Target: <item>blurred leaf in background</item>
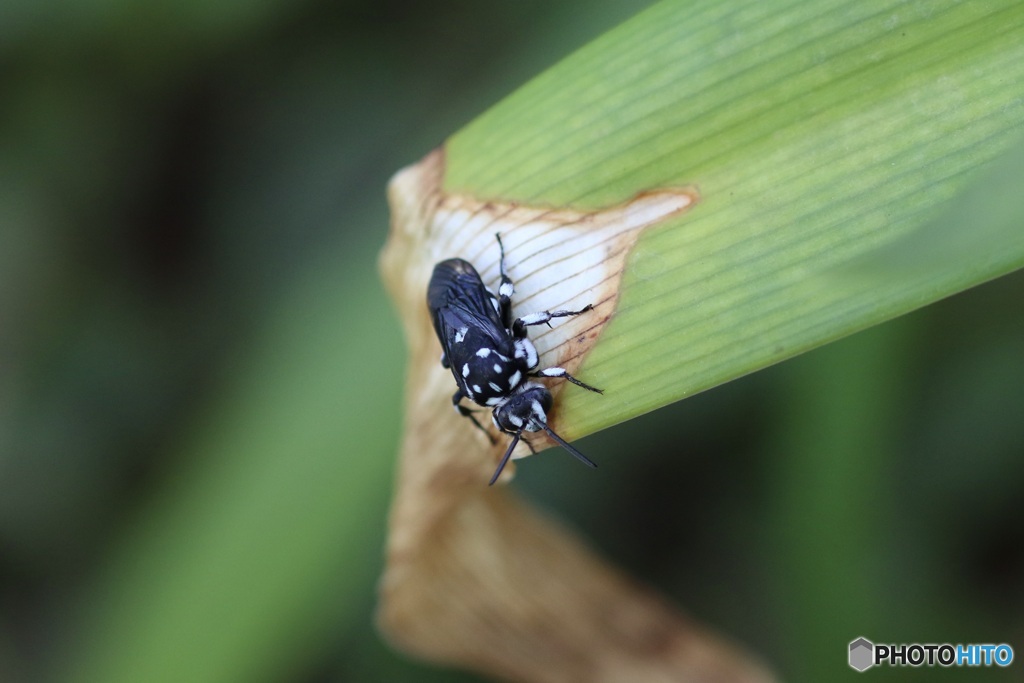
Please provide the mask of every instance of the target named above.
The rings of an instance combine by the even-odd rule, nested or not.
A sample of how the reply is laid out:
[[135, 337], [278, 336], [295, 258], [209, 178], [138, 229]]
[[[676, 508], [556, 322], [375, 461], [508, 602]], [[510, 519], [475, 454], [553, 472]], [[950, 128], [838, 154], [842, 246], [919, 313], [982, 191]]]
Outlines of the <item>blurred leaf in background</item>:
[[[101, 0], [72, 4], [15, 0], [0, 7], [0, 68], [4, 115], [0, 121], [0, 680], [18, 683], [54, 676], [73, 681], [224, 681], [473, 680], [408, 661], [381, 645], [370, 623], [401, 411], [402, 339], [376, 275], [376, 253], [386, 234], [384, 186], [392, 172], [420, 156], [533, 75], [642, 8], [627, 2], [478, 4], [393, 2], [123, 3]], [[600, 477], [584, 477], [567, 458], [539, 459], [520, 469], [516, 486], [571, 518], [617, 562], [666, 591], [690, 612], [766, 654], [789, 679], [818, 680], [846, 671], [845, 643], [860, 635], [894, 641], [1022, 642], [1024, 520], [1018, 502], [1024, 475], [1023, 279], [1019, 273], [585, 440], [579, 448], [601, 462]], [[923, 671], [872, 671], [878, 678], [936, 675]], [[998, 201], [973, 210], [1001, 212]]]
[[395, 169], [418, 158], [482, 109], [539, 70], [637, 10], [626, 3], [527, 3], [499, 7], [401, 2], [122, 3], [98, 1], [85, 3], [10, 2], [0, 9], [0, 66], [5, 114], [0, 125], [0, 448], [0, 681], [34, 681], [51, 674], [70, 680], [327, 680], [351, 673], [363, 679], [442, 675], [403, 660], [377, 642], [371, 620], [400, 415], [404, 351], [397, 324], [380, 288], [375, 259], [388, 227], [383, 188]]

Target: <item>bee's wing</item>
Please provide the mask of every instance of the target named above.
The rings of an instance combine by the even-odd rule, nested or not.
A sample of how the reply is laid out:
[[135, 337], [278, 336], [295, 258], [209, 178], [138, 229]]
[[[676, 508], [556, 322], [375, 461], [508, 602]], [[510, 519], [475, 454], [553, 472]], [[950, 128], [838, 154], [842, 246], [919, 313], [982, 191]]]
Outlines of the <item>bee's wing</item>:
[[428, 289], [427, 300], [437, 335], [446, 353], [451, 354], [451, 344], [459, 330], [472, 330], [475, 335], [482, 334], [489, 338], [493, 347], [498, 348], [508, 335], [502, 323], [500, 315], [496, 309], [493, 295], [488, 291], [474, 267], [463, 259], [449, 259], [436, 265]]

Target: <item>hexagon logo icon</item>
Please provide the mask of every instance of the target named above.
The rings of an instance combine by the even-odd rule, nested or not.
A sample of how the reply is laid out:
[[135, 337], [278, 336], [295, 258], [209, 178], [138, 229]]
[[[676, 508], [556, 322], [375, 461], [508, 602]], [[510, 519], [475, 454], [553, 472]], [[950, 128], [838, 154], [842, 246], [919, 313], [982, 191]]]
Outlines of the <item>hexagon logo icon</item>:
[[849, 643], [849, 666], [860, 672], [862, 672], [874, 665], [873, 652], [874, 646], [872, 642], [862, 637], [860, 637]]

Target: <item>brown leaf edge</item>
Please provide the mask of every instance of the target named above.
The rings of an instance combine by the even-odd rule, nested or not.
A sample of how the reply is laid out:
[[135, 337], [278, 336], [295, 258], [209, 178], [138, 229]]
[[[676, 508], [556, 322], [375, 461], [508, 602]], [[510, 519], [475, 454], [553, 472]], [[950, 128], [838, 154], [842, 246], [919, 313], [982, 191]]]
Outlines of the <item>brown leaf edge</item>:
[[[593, 303], [596, 309], [533, 337], [544, 365], [563, 365], [576, 375], [586, 354], [613, 313], [626, 257], [641, 230], [687, 210], [698, 198], [696, 188], [669, 188], [643, 193], [624, 204], [590, 212], [477, 199], [443, 191], [444, 153], [440, 148], [396, 175], [388, 188], [393, 224], [380, 260], [382, 276], [402, 319], [410, 351], [405, 420], [397, 484], [389, 522], [385, 572], [380, 583], [379, 628], [396, 648], [434, 662], [467, 668], [497, 679], [544, 682], [698, 681], [763, 682], [775, 679], [756, 659], [680, 614], [661, 597], [603, 562], [569, 530], [519, 500], [511, 491], [485, 485], [506, 440], [491, 449], [483, 435], [451, 410], [452, 377], [438, 364], [439, 350], [425, 305], [426, 284], [436, 261], [458, 255], [474, 263], [487, 283], [496, 279], [498, 257], [493, 234], [502, 233], [517, 290], [514, 301], [525, 310], [551, 310]], [[557, 405], [558, 385], [551, 384]]]

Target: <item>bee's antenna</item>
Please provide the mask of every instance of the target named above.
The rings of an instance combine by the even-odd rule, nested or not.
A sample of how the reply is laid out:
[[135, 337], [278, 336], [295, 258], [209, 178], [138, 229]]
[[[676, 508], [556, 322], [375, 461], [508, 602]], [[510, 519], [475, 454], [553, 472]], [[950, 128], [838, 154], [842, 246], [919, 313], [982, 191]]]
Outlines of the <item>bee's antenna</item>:
[[540, 423], [534, 419], [533, 424], [538, 424], [544, 431], [564, 449], [586, 465], [592, 468], [596, 468], [597, 464], [592, 461], [570, 444], [564, 440], [545, 423]]
[[518, 443], [521, 437], [521, 432], [517, 432], [514, 436], [513, 439], [501, 460], [493, 476], [489, 483], [489, 486], [494, 484], [500, 475], [507, 463], [514, 449]]

